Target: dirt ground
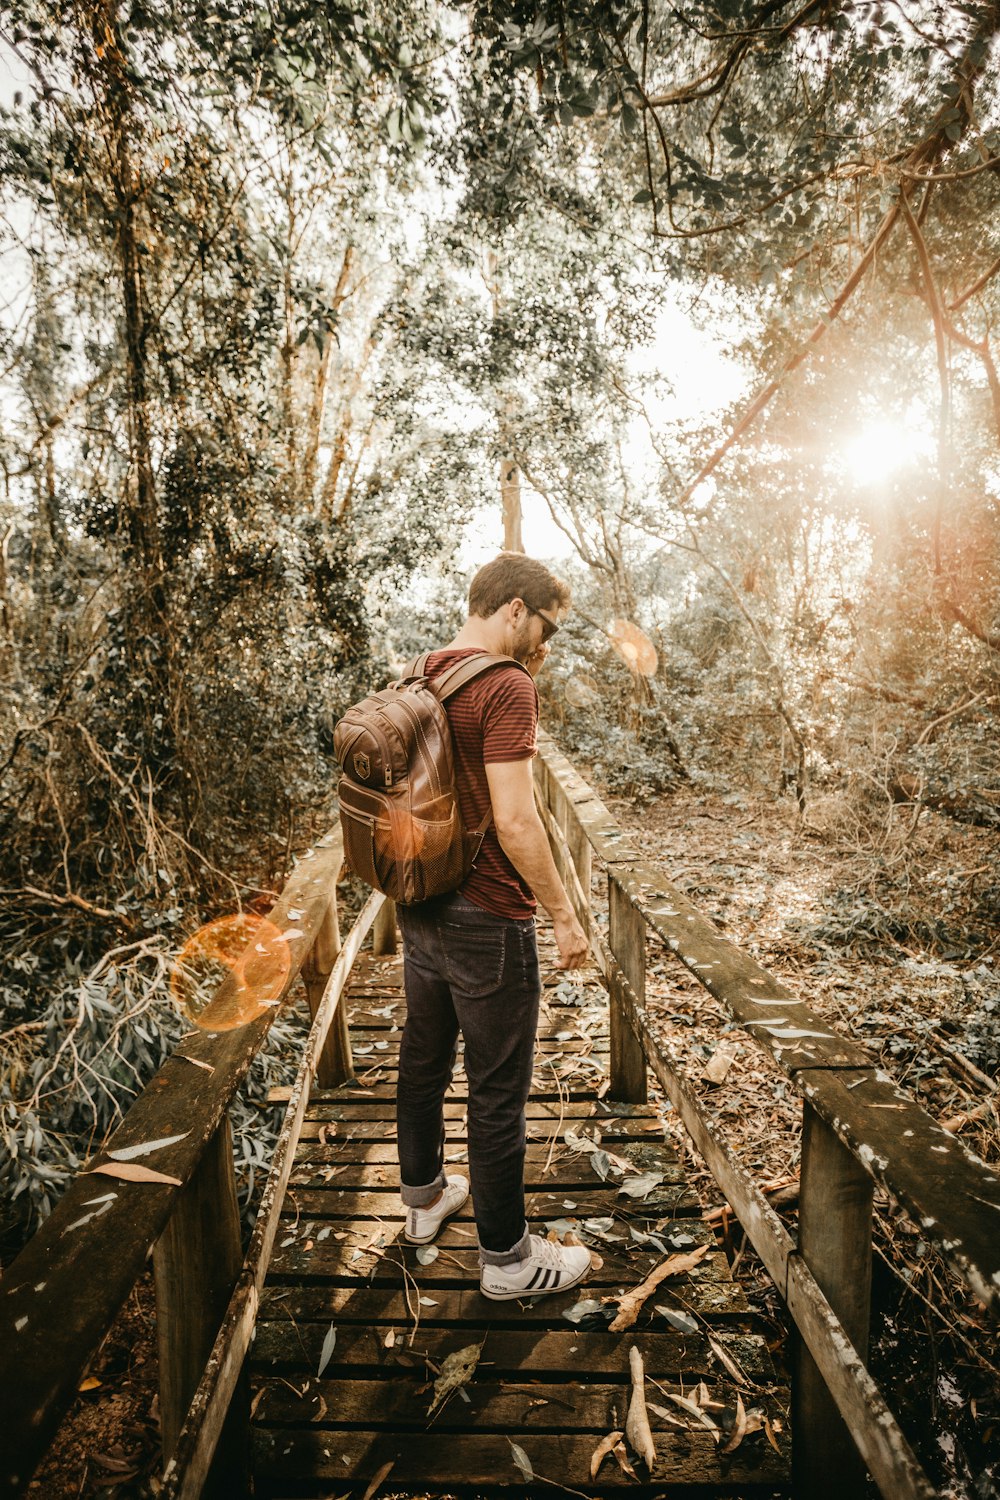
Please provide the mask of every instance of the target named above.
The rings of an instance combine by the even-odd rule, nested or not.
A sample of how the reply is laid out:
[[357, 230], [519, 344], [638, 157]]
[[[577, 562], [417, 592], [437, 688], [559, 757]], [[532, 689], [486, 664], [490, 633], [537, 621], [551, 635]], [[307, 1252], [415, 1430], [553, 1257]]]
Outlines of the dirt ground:
[[[608, 797], [612, 810], [647, 855], [739, 944], [843, 1032], [865, 1044], [938, 1120], [973, 1114], [959, 1134], [968, 1147], [989, 1161], [1000, 1161], [1000, 1118], [988, 1102], [1000, 1059], [1000, 935], [991, 914], [997, 870], [997, 834], [928, 811], [914, 824], [906, 811], [882, 828], [864, 828], [837, 799], [818, 800], [802, 823], [792, 802], [687, 788], [646, 808]], [[977, 1303], [951, 1276], [898, 1208], [883, 1198], [877, 1203], [874, 1346], [871, 1364], [943, 1495], [959, 1500], [988, 1500], [1000, 1471], [1000, 1362]], [[109, 1494], [132, 1500], [156, 1494], [158, 1455], [154, 1315], [148, 1278], [140, 1284], [89, 1372], [100, 1384], [82, 1391], [30, 1493], [42, 1500]], [[786, 1217], [794, 1228], [800, 1104], [784, 1076], [683, 969], [651, 940], [648, 953], [648, 999], [670, 1049], [695, 1079], [723, 1036], [737, 1049], [732, 1071], [714, 1098], [720, 1128], [758, 1182], [782, 1185]], [[780, 1300], [735, 1223], [726, 1225], [726, 1245], [780, 1361], [785, 1333]], [[720, 1204], [719, 1192], [678, 1127], [677, 1138], [706, 1207]]]

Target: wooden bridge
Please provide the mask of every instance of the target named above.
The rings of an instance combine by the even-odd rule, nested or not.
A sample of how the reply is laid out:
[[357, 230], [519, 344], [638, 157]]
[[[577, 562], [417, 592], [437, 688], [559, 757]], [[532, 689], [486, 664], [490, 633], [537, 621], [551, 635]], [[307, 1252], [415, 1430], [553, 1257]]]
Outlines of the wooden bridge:
[[[374, 895], [340, 945], [335, 892], [342, 851], [336, 832], [301, 859], [263, 930], [184, 1040], [6, 1274], [0, 1306], [0, 1488], [23, 1494], [91, 1359], [152, 1251], [157, 1297], [164, 1497], [372, 1493], [382, 1482], [391, 1493], [647, 1490], [691, 1494], [861, 1495], [867, 1466], [886, 1498], [927, 1500], [935, 1493], [866, 1368], [873, 1184], [887, 1188], [992, 1313], [1000, 1307], [1000, 1181], [925, 1114], [871, 1059], [733, 945], [638, 853], [593, 792], [547, 739], [537, 765], [537, 795], [561, 871], [591, 937], [594, 971], [545, 993], [529, 1122], [528, 1213], [557, 1235], [571, 1229], [591, 1245], [596, 1267], [582, 1287], [535, 1303], [493, 1304], [479, 1296], [472, 1216], [459, 1213], [429, 1251], [404, 1244], [395, 1173], [393, 1095], [403, 1002], [391, 904]], [[660, 942], [678, 958], [776, 1060], [804, 1097], [798, 1243], [735, 1160], [649, 1026], [643, 1001], [647, 943]], [[246, 1257], [242, 1255], [227, 1109], [282, 1002], [302, 975], [313, 1018]], [[797, 1333], [789, 1404], [741, 1293], [665, 1138], [659, 1096], [647, 1093], [649, 1073], [684, 1123], [783, 1296]], [[620, 1440], [640, 1379], [639, 1354], [654, 1452], [639, 1456]], [[446, 1109], [449, 1163], [465, 1156], [465, 1077], [457, 1072]]]

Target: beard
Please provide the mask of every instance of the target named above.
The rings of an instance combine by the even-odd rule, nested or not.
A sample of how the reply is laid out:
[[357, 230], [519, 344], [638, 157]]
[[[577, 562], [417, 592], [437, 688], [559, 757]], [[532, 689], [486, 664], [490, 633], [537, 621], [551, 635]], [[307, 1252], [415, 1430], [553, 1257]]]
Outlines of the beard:
[[515, 630], [511, 646], [511, 655], [515, 660], [524, 665], [535, 650], [531, 640], [532, 632], [531, 620], [530, 617], [521, 623]]

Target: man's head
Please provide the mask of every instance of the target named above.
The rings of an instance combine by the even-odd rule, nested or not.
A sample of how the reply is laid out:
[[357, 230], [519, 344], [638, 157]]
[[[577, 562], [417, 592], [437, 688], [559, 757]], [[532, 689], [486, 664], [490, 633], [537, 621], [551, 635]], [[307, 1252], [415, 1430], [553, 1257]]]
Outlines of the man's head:
[[567, 585], [553, 575], [545, 565], [520, 553], [504, 552], [477, 572], [470, 585], [469, 618], [487, 620], [505, 635], [505, 650], [518, 660], [525, 661], [538, 654], [558, 627], [561, 615], [569, 607], [570, 591]]

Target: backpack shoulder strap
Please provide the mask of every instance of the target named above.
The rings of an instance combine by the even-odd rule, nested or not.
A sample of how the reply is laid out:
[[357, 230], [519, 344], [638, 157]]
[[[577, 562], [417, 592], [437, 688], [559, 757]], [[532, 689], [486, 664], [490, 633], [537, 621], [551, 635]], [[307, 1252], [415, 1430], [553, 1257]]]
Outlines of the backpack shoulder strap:
[[414, 659], [405, 670], [403, 674], [403, 680], [415, 677], [423, 677], [426, 672], [426, 666], [431, 652], [425, 652]]
[[483, 673], [500, 665], [516, 667], [530, 677], [532, 676], [523, 665], [511, 657], [484, 653], [462, 660], [444, 672], [430, 684], [432, 690], [442, 704], [462, 687]]

